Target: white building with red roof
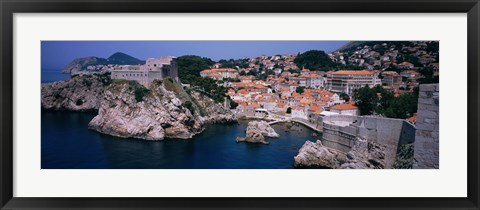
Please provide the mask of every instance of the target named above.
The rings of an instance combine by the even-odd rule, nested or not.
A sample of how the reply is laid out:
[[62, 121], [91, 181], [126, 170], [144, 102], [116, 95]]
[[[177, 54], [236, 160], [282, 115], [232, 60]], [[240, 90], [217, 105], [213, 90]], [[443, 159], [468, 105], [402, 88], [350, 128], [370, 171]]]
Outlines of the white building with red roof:
[[377, 71], [361, 70], [341, 70], [337, 71], [331, 71], [327, 72], [327, 80], [326, 89], [335, 92], [351, 94], [353, 90], [358, 89], [367, 85], [372, 88], [377, 85], [381, 85], [381, 79], [377, 77], [379, 73]]
[[358, 107], [356, 106], [354, 102], [351, 102], [343, 104], [338, 104], [330, 107], [330, 111], [336, 113], [344, 115], [348, 115], [357, 116], [360, 114], [359, 111]]

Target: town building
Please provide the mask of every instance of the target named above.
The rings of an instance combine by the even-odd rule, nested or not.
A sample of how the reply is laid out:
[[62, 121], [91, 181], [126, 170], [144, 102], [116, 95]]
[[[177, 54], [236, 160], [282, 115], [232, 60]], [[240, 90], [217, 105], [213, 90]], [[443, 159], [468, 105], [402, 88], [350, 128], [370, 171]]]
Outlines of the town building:
[[395, 89], [398, 89], [399, 87], [399, 85], [402, 81], [402, 76], [397, 73], [398, 72], [392, 71], [386, 71], [382, 72], [383, 79], [382, 80], [383, 84], [384, 84], [391, 87]]
[[346, 115], [357, 116], [360, 114], [359, 111], [358, 107], [352, 102], [347, 103], [343, 104], [338, 104], [331, 107], [330, 108], [330, 112], [339, 113], [337, 114]]
[[377, 85], [381, 85], [381, 79], [378, 78], [378, 72], [374, 71], [362, 70], [340, 70], [338, 71], [333, 71], [327, 72], [327, 80], [326, 89], [335, 92], [343, 92], [348, 94], [352, 94], [353, 90], [358, 89], [367, 85], [370, 87], [373, 87]]
[[212, 69], [207, 69], [200, 72], [200, 76], [203, 77], [208, 77], [217, 80], [222, 80], [226, 78], [236, 79], [239, 75], [238, 71], [234, 69], [228, 68], [216, 68]]
[[146, 87], [149, 87], [151, 83], [155, 80], [162, 80], [167, 77], [169, 77], [178, 80], [178, 73], [176, 57], [172, 56], [163, 56], [159, 58], [151, 58], [147, 59], [145, 65], [123, 65], [115, 66], [111, 73], [111, 79], [115, 79], [132, 80], [136, 81]]

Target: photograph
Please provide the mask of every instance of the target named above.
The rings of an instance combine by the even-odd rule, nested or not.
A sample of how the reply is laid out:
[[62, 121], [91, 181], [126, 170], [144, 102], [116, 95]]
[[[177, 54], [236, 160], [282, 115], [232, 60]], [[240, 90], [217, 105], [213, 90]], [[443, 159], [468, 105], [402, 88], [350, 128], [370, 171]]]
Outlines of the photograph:
[[175, 40], [114, 40], [43, 40], [41, 44], [41, 169], [289, 169], [293, 170], [344, 169], [439, 169], [439, 40]]

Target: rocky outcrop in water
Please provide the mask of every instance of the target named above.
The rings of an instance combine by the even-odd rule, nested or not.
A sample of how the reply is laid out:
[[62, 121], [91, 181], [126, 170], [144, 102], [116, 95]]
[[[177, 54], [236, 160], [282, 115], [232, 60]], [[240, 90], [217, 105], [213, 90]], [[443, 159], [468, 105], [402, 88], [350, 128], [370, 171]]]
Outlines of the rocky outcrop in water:
[[323, 146], [320, 140], [313, 142], [307, 141], [299, 151], [298, 155], [294, 157], [294, 168], [327, 168], [338, 169], [336, 168], [345, 169], [369, 169], [367, 168], [376, 169], [385, 168], [385, 155], [384, 153], [385, 147], [383, 146], [363, 139], [357, 138], [356, 142], [351, 151], [346, 153]]
[[275, 132], [275, 131], [267, 122], [263, 121], [250, 121], [246, 130], [246, 137], [237, 137], [236, 142], [243, 142], [258, 143], [269, 144], [267, 143], [269, 142], [265, 141], [265, 137], [275, 138], [279, 138], [279, 134]]
[[83, 75], [85, 76], [78, 76], [74, 77], [69, 80], [43, 84], [41, 86], [41, 105], [42, 109], [51, 110], [76, 111], [94, 111], [98, 110], [105, 86], [100, 77]]
[[331, 150], [323, 146], [323, 145], [319, 139], [315, 143], [310, 141], [305, 142], [299, 151], [298, 155], [294, 157], [294, 166], [297, 168], [338, 168], [339, 166], [336, 157], [338, 153], [334, 150]]

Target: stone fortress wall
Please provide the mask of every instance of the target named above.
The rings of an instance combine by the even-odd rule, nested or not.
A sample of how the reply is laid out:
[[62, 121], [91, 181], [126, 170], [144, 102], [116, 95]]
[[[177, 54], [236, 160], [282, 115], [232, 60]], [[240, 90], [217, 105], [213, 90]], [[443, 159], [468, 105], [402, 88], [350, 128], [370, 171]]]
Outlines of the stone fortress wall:
[[398, 146], [407, 143], [411, 143], [414, 141], [415, 133], [415, 127], [405, 120], [399, 119], [385, 118], [370, 116], [358, 116], [336, 115], [331, 116], [325, 116], [323, 119], [323, 129], [322, 142], [325, 146], [345, 152], [349, 152], [355, 143], [357, 137], [386, 146], [385, 147], [385, 162], [387, 168], [391, 168], [396, 160]]
[[413, 168], [439, 168], [439, 84], [425, 84], [420, 86], [417, 114], [416, 131], [414, 149], [414, 161]]
[[439, 168], [439, 84], [421, 84], [419, 94], [416, 125], [412, 124], [406, 120], [371, 116], [354, 116], [340, 115], [324, 116], [321, 121], [323, 131], [322, 142], [325, 146], [345, 152], [350, 151], [357, 137], [380, 144], [384, 145], [386, 149], [385, 152], [386, 167], [391, 168], [396, 159], [397, 151], [400, 145], [414, 143], [414, 168]]
[[161, 80], [167, 77], [170, 77], [174, 79], [178, 79], [178, 71], [176, 62], [176, 58], [172, 56], [163, 56], [159, 58], [151, 58], [147, 59], [145, 65], [123, 65], [115, 67], [111, 74], [111, 78], [113, 79], [134, 80], [146, 87], [149, 87], [151, 83], [155, 80]]

